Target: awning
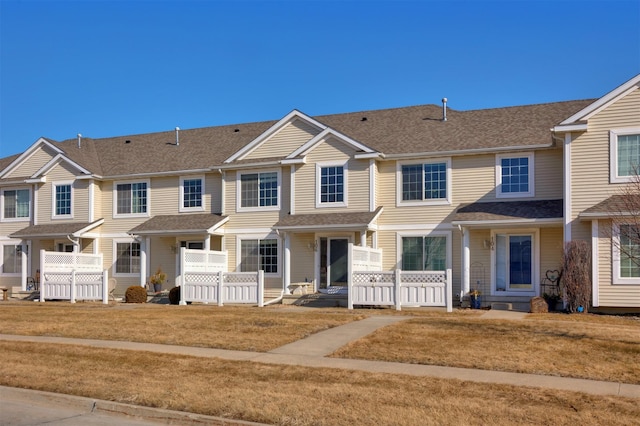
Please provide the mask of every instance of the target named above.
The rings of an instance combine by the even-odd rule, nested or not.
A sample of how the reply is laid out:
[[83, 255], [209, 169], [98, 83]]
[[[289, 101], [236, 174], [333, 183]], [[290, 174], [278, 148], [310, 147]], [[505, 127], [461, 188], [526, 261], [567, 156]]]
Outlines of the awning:
[[66, 238], [67, 236], [71, 236], [75, 238], [82, 238], [84, 234], [96, 228], [104, 223], [104, 219], [101, 218], [93, 222], [56, 223], [52, 224], [33, 225], [22, 229], [9, 235], [11, 238], [34, 239], [59, 238]]
[[167, 235], [190, 234], [212, 234], [229, 220], [229, 217], [215, 214], [183, 214], [179, 215], [162, 215], [156, 216], [130, 230], [128, 234], [139, 235]]
[[553, 200], [515, 201], [493, 202], [477, 202], [461, 206], [454, 214], [452, 220], [453, 225], [469, 226], [504, 225], [538, 224], [561, 224], [563, 217], [563, 199]]
[[375, 223], [384, 208], [380, 207], [373, 212], [326, 213], [314, 214], [310, 214], [288, 215], [276, 223], [272, 228], [276, 230], [287, 231], [305, 231], [309, 232], [313, 231], [332, 230], [346, 230], [377, 229]]
[[585, 210], [579, 214], [579, 218], [587, 220], [600, 219], [605, 219], [614, 217], [618, 218], [627, 217], [638, 217], [640, 213], [637, 208], [640, 206], [640, 194], [616, 194], [618, 195], [613, 195], [597, 204]]

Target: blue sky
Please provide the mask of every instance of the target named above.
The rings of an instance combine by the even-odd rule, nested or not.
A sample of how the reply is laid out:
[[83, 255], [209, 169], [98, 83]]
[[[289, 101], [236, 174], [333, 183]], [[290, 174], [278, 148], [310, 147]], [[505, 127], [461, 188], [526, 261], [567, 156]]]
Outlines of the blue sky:
[[313, 115], [436, 103], [447, 96], [451, 108], [464, 110], [600, 97], [640, 72], [640, 1], [298, 1], [34, 1], [0, 0], [0, 157], [21, 152], [43, 135], [58, 141], [76, 137], [76, 133], [95, 138], [238, 123], [279, 119], [294, 109]]

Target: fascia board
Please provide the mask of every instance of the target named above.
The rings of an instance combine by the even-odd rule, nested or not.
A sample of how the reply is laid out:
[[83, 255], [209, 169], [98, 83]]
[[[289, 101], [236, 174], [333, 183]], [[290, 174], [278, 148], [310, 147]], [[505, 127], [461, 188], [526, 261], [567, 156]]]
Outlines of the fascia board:
[[585, 122], [585, 124], [574, 124], [560, 125], [556, 126], [551, 129], [552, 132], [562, 133], [573, 132], [579, 132], [586, 131], [588, 130], [588, 126]]
[[624, 96], [631, 91], [637, 89], [640, 84], [640, 73], [628, 81], [605, 95], [594, 102], [560, 123], [560, 126], [573, 123], [582, 120], [587, 119], [605, 107], [610, 103], [618, 99], [619, 97]]
[[35, 142], [25, 151], [1, 172], [0, 173], [0, 178], [4, 177], [4, 176], [12, 171], [21, 164], [27, 159], [42, 145], [46, 145], [59, 154], [63, 154], [63, 151], [53, 145], [48, 141], [41, 137]]
[[74, 237], [80, 237], [87, 232], [103, 224], [105, 220], [104, 221], [104, 217], [95, 221], [83, 228], [77, 231], [72, 234]]
[[279, 130], [295, 118], [299, 118], [320, 129], [323, 130], [327, 128], [327, 126], [299, 111], [295, 109], [288, 114], [252, 141], [246, 145], [226, 160], [223, 163], [230, 163], [234, 161], [243, 159], [247, 155], [259, 147], [264, 142]]
[[550, 148], [554, 147], [554, 144], [551, 142], [547, 144], [543, 144], [523, 146], [513, 146], [489, 148], [481, 148], [464, 150], [450, 151], [415, 152], [413, 153], [391, 154], [387, 154], [380, 159], [385, 160], [393, 160], [411, 158], [432, 157], [459, 156], [503, 152], [518, 151], [527, 151]]
[[156, 177], [171, 176], [193, 174], [199, 174], [212, 172], [216, 171], [221, 168], [217, 166], [213, 167], [204, 169], [177, 170], [162, 172], [137, 173], [135, 174], [112, 175], [110, 176], [92, 176], [97, 179], [106, 180], [117, 180], [132, 179], [141, 178]]
[[218, 229], [228, 222], [230, 218], [228, 216], [224, 218], [211, 227], [207, 229], [207, 233], [212, 234], [214, 234], [216, 231]]

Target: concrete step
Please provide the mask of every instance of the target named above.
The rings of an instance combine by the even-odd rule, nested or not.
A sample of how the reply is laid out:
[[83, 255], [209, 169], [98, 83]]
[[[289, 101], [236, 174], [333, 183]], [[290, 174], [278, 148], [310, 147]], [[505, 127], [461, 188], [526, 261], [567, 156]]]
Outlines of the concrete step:
[[310, 307], [348, 307], [348, 300], [347, 295], [332, 295], [317, 293], [313, 294], [301, 295], [286, 295], [283, 299], [282, 303], [292, 305]]

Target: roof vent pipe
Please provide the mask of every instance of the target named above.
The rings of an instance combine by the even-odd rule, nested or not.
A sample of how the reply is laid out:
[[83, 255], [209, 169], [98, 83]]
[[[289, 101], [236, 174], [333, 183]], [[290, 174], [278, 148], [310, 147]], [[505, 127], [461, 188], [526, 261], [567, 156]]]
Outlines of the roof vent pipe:
[[176, 146], [179, 146], [179, 134], [180, 128], [178, 127], [175, 128], [176, 138]]
[[442, 121], [447, 121], [447, 115], [446, 117], [447, 110], [447, 106], [446, 108], [447, 101], [448, 101], [446, 97], [442, 99], [443, 107], [443, 116]]
[[81, 142], [82, 136], [79, 132], [77, 135], [77, 147], [80, 148], [81, 148]]

